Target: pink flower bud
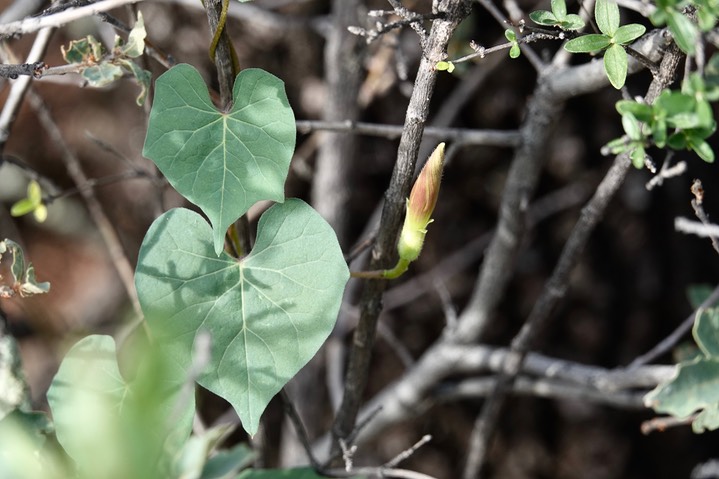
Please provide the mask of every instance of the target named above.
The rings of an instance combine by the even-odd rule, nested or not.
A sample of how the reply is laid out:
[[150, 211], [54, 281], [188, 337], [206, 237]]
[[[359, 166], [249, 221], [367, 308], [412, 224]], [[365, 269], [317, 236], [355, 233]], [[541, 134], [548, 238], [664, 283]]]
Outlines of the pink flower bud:
[[407, 211], [398, 246], [399, 257], [410, 262], [415, 260], [420, 254], [426, 232], [427, 225], [432, 221], [431, 217], [436, 204], [439, 192], [444, 160], [445, 143], [440, 143], [429, 158], [419, 175], [411, 191], [409, 200], [407, 202]]

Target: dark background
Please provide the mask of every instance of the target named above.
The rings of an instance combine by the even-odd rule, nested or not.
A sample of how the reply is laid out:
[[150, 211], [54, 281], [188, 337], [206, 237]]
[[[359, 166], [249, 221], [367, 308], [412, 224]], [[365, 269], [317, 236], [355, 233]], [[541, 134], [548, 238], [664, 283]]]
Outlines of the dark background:
[[[693, 284], [716, 283], [718, 257], [708, 241], [674, 232], [675, 216], [692, 217], [690, 185], [694, 177], [702, 180], [706, 191], [705, 208], [711, 217], [719, 217], [719, 191], [715, 166], [706, 164], [692, 153], [678, 153], [673, 161], [687, 160], [688, 172], [649, 192], [644, 186], [651, 176], [647, 170], [633, 170], [590, 241], [572, 277], [570, 290], [553, 317], [540, 349], [545, 355], [611, 368], [625, 365], [666, 336], [692, 311], [685, 292]], [[717, 433], [693, 435], [687, 426], [642, 436], [638, 426], [653, 415], [651, 411], [626, 411], [579, 401], [515, 397], [507, 404], [490, 457], [490, 468], [496, 478], [687, 478], [693, 466], [716, 455]], [[23, 361], [36, 406], [46, 408], [44, 395], [63, 352], [78, 338], [93, 332], [114, 332], [132, 313], [105, 249], [78, 196], [52, 205], [48, 222], [40, 226], [28, 217], [13, 220], [16, 230], [0, 231], [0, 236], [21, 241], [41, 280], [53, 283], [50, 295], [0, 304], [21, 344]], [[494, 314], [486, 342], [505, 347], [526, 318], [585, 203], [613, 160], [598, 153], [602, 145], [621, 134], [620, 118], [613, 108], [621, 93], [609, 88], [570, 100], [551, 142], [545, 167], [537, 198], [574, 184], [582, 201], [571, 201], [530, 231], [505, 298]], [[152, 169], [141, 155], [147, 111], [135, 105], [136, 87], [130, 80], [102, 90], [79, 87], [76, 78], [55, 77], [35, 83], [90, 177], [101, 177], [137, 168]], [[459, 149], [445, 170], [441, 195], [422, 257], [394, 287], [432, 269], [440, 260], [493, 228], [512, 151], [503, 148], [470, 146]], [[243, 67], [261, 67], [284, 79], [297, 119], [320, 119], [324, 101], [323, 38], [308, 28], [269, 31], [249, 22], [230, 20], [229, 28]], [[482, 406], [479, 400], [436, 405], [415, 420], [394, 427], [361, 451], [357, 463], [387, 460], [429, 432], [434, 439], [403, 465], [440, 478], [460, 477], [473, 420]], [[517, 129], [537, 75], [524, 57], [511, 61], [503, 51], [496, 54], [504, 57], [460, 110], [452, 126], [468, 128]], [[207, 52], [209, 33], [202, 10], [165, 4], [142, 5], [149, 37], [160, 48], [199, 69], [210, 84], [216, 86]], [[393, 167], [398, 141], [362, 136], [352, 175], [352, 197], [348, 212], [353, 241], [358, 241], [387, 184]], [[139, 178], [95, 190], [122, 240], [127, 255], [134, 264], [142, 237], [157, 213], [157, 185]], [[370, 74], [386, 76], [361, 114], [362, 121], [401, 125], [418, 59], [417, 37], [411, 30], [402, 32], [398, 40], [409, 61], [409, 82], [397, 79], [393, 60], [373, 65], [370, 59], [379, 57], [382, 41], [374, 43], [365, 62]], [[415, 359], [440, 335], [445, 321], [437, 292], [431, 292], [391, 310], [382, 319]], [[53, 145], [27, 104], [16, 121], [5, 152], [22, 160], [63, 189], [73, 187]], [[489, 47], [501, 41], [503, 28], [477, 6], [455, 37], [452, 55], [462, 55], [470, 39]], [[300, 135], [287, 186], [287, 196], [308, 197], [317, 138]], [[380, 339], [377, 345], [368, 397], [401, 375], [405, 367], [392, 347]], [[458, 312], [463, 309], [475, 282], [480, 260], [473, 259], [444, 283]], [[0, 200], [7, 209], [25, 193], [24, 172], [6, 163], [0, 167]], [[86, 22], [57, 32], [45, 60], [50, 65], [62, 64], [59, 46], [96, 30], [97, 24]], [[475, 64], [467, 64], [439, 77], [431, 112], [437, 110]], [[280, 403], [273, 402], [266, 414], [269, 466], [276, 458], [282, 415]], [[290, 16], [325, 16], [329, 11], [328, 1], [299, 1], [276, 10]], [[202, 414], [210, 418], [226, 410], [221, 400], [201, 394]], [[627, 81], [630, 95], [642, 94], [651, 79], [644, 73]], [[22, 58], [32, 39], [10, 42], [10, 47]], [[183, 204], [176, 194], [164, 190], [164, 208]], [[541, 54], [551, 55], [559, 45], [548, 42], [532, 45]], [[88, 133], [113, 147], [125, 158], [120, 159], [90, 139]], [[164, 69], [151, 59], [148, 64], [156, 78]], [[549, 5], [521, 2], [526, 11]], [[426, 8], [425, 2], [404, 2], [420, 11]], [[574, 62], [589, 61], [588, 55], [578, 55]], [[652, 151], [660, 165], [664, 152]], [[389, 8], [385, 3], [374, 1], [374, 8]], [[329, 415], [317, 427], [327, 429]]]

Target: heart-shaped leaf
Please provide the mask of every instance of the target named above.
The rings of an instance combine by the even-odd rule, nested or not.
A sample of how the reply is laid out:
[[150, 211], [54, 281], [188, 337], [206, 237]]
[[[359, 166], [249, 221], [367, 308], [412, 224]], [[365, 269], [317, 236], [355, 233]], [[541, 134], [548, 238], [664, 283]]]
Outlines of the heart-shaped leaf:
[[143, 154], [154, 162], [176, 190], [203, 210], [210, 220], [214, 230], [214, 247], [217, 256], [222, 251], [226, 229], [259, 200], [284, 201], [284, 185], [295, 143], [296, 131], [293, 112], [288, 102], [282, 81], [267, 72], [257, 69], [245, 69], [237, 77], [233, 91], [234, 104], [228, 113], [219, 112], [213, 104], [200, 74], [190, 65], [177, 65], [158, 78]]
[[147, 355], [140, 353], [143, 360], [135, 378], [128, 383], [122, 376], [117, 362], [115, 342], [110, 336], [94, 335], [82, 339], [67, 353], [52, 383], [47, 395], [55, 423], [57, 439], [76, 464], [83, 477], [126, 477], [143, 478], [158, 477], [155, 468], [177, 452], [189, 435], [194, 415], [194, 394], [181, 394], [181, 380], [176, 366], [162, 361], [150, 351]]
[[260, 417], [271, 398], [314, 356], [333, 328], [349, 273], [334, 231], [310, 206], [299, 200], [293, 199], [272, 207], [260, 218], [256, 244], [251, 254], [239, 261], [223, 253], [218, 259], [212, 248], [210, 227], [202, 217], [186, 209], [174, 209], [159, 217], [150, 228], [141, 247], [136, 275], [136, 285], [143, 311], [158, 343], [184, 370], [191, 367], [190, 355], [195, 336], [204, 330], [211, 334], [211, 357], [208, 367], [197, 377], [200, 384], [229, 401], [235, 408], [247, 433], [254, 434], [257, 430]]

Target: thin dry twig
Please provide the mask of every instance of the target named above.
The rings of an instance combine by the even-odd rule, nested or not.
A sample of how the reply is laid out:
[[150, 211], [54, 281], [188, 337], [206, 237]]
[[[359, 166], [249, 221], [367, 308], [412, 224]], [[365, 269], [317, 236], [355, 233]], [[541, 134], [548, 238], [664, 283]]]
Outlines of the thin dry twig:
[[[407, 111], [405, 125], [398, 150], [398, 157], [385, 199], [378, 237], [373, 249], [369, 270], [386, 269], [393, 259], [396, 239], [404, 213], [405, 199], [408, 195], [428, 111], [429, 102], [432, 97], [437, 75], [434, 65], [445, 57], [447, 45], [453, 31], [468, 12], [466, 3], [462, 0], [436, 0], [434, 10], [445, 13], [445, 18], [434, 20], [415, 82], [415, 86]], [[335, 438], [345, 438], [351, 433], [357, 417], [368, 376], [370, 360], [374, 343], [377, 320], [381, 311], [381, 298], [387, 283], [381, 280], [369, 280], [361, 298], [361, 317], [353, 337], [342, 403], [336, 417], [332, 431]]]
[[[715, 251], [719, 254], [719, 226], [710, 223], [708, 214], [705, 211], [703, 206], [704, 194], [704, 190], [701, 182], [699, 179], [695, 179], [692, 184], [691, 191], [694, 196], [691, 202], [691, 204], [696, 216], [704, 226], [707, 232], [715, 228], [716, 232], [708, 235]], [[675, 227], [680, 230], [679, 226], [675, 221]]]
[[[596, 193], [585, 207], [566, 244], [551, 276], [522, 328], [512, 341], [511, 346], [512, 353], [508, 357], [503, 366], [503, 377], [498, 381], [494, 394], [489, 396], [475, 424], [475, 430], [472, 438], [469, 457], [464, 477], [468, 479], [476, 477], [485, 461], [490, 442], [499, 420], [502, 407], [509, 391], [529, 352], [536, 345], [539, 335], [544, 331], [556, 305], [565, 294], [569, 284], [569, 276], [577, 262], [593, 230], [602, 218], [609, 203], [619, 189], [631, 165], [627, 154], [618, 156], [598, 187]], [[674, 74], [681, 58], [681, 53], [675, 46], [665, 54], [660, 69], [660, 75], [655, 77], [648, 89], [646, 100], [649, 104], [653, 103], [661, 91], [673, 81]]]

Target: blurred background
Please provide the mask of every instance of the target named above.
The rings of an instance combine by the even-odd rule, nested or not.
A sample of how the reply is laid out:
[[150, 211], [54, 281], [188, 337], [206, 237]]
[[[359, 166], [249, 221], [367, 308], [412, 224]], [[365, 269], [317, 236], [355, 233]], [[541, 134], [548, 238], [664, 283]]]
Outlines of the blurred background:
[[[690, 188], [693, 178], [701, 178], [706, 192], [705, 207], [711, 218], [719, 217], [719, 186], [715, 169], [689, 152], [673, 157], [687, 162], [687, 173], [648, 191], [649, 171], [633, 170], [596, 231], [572, 276], [571, 289], [553, 317], [542, 354], [607, 368], [622, 367], [657, 343], [692, 312], [686, 293], [691, 284], [716, 284], [719, 259], [708, 241], [674, 232], [675, 216], [693, 217]], [[8, 208], [23, 196], [34, 173], [48, 194], [72, 193], [75, 186], [62, 160], [63, 149], [45, 131], [27, 100], [13, 125], [3, 153], [14, 160], [0, 162], [0, 237], [20, 242], [36, 269], [38, 280], [52, 283], [50, 295], [0, 302], [11, 333], [19, 340], [25, 370], [36, 408], [46, 408], [45, 393], [64, 351], [81, 336], [97, 332], [113, 334], [133, 319], [132, 308], [108, 251], [79, 194], [69, 194], [50, 203], [48, 220], [41, 225], [30, 216], [11, 218]], [[423, 254], [406, 275], [390, 284], [381, 321], [385, 330], [377, 344], [367, 398], [399, 377], [443, 331], [447, 304], [461, 312], [474, 286], [483, 248], [494, 225], [512, 150], [504, 147], [467, 145], [454, 149], [444, 175], [441, 195]], [[623, 410], [582, 401], [513, 397], [506, 409], [489, 459], [493, 478], [686, 478], [696, 464], [716, 456], [716, 432], [695, 436], [687, 426], [643, 436], [638, 427], [651, 411]], [[34, 81], [31, 88], [43, 99], [89, 179], [134, 175], [93, 189], [120, 239], [124, 254], [134, 267], [142, 237], [154, 218], [170, 207], [189, 206], [159, 178], [151, 162], [141, 156], [148, 110], [135, 104], [138, 88], [130, 78], [101, 89], [84, 87], [78, 75], [71, 74]], [[569, 101], [546, 152], [547, 158], [535, 206], [536, 220], [518, 260], [513, 278], [485, 340], [489, 345], [506, 346], [527, 317], [585, 203], [613, 161], [599, 153], [604, 143], [623, 134], [614, 105], [621, 93], [607, 88]], [[283, 79], [297, 120], [321, 120], [327, 105], [326, 36], [332, 24], [329, 0], [256, 0], [250, 9], [227, 20], [242, 67], [261, 67]], [[458, 64], [455, 72], [440, 75], [430, 111], [430, 124], [473, 129], [517, 130], [537, 76], [524, 56], [511, 61], [504, 50], [475, 62]], [[428, 434], [434, 439], [406, 462], [404, 466], [440, 478], [459, 477], [473, 422], [482, 400], [436, 404], [413, 421], [397, 425], [358, 452], [356, 464], [380, 464]], [[361, 80], [358, 120], [401, 126], [419, 59], [418, 36], [410, 29], [392, 32], [364, 48], [355, 59]], [[399, 140], [359, 135], [347, 161], [349, 190], [343, 245], [346, 251], [367, 237], [367, 227], [391, 176]], [[200, 2], [140, 3], [150, 42], [169, 58], [196, 66], [212, 89], [217, 87], [214, 67], [207, 53], [210, 36]], [[318, 131], [299, 134], [285, 195], [311, 200], [317, 153], [326, 136]], [[476, 4], [452, 40], [450, 59], [471, 52], [469, 41], [488, 47], [503, 42], [503, 27]], [[59, 47], [90, 33], [110, 45], [115, 31], [99, 19], [84, 19], [56, 31], [43, 61], [50, 66], [64, 64]], [[283, 421], [281, 405], [273, 402], [265, 416], [265, 465], [274, 466], [290, 460], [282, 449]], [[316, 435], [328, 431], [332, 418], [323, 379], [324, 365], [313, 365], [319, 386], [296, 401], [317, 404], [308, 428]], [[210, 422], [228, 409], [222, 399], [200, 392], [200, 414]], [[23, 60], [32, 44], [33, 35], [6, 42], [6, 50]], [[651, 78], [643, 72], [628, 79], [628, 92], [642, 94]], [[365, 1], [360, 27], [374, 26], [365, 10], [390, 8], [386, 1]], [[439, 270], [443, 260], [464, 248], [464, 257], [449, 275]], [[531, 45], [540, 56], [549, 58], [560, 45], [548, 41]], [[352, 314], [346, 314], [337, 336], [347, 344], [351, 340]], [[352, 280], [343, 310], [351, 312], [359, 290]], [[143, 64], [156, 78], [166, 69], [152, 58]], [[524, 12], [548, 7], [548, 2], [519, 1]], [[404, 1], [406, 7], [426, 13], [428, 1]], [[112, 12], [130, 25], [132, 8]], [[258, 207], [248, 214], [253, 228], [262, 209]], [[10, 89], [8, 80], [0, 83], [2, 103]], [[459, 104], [447, 112], [447, 102], [459, 99]], [[589, 61], [587, 55], [576, 55], [575, 62]], [[3, 0], [0, 12], [13, 2]]]

